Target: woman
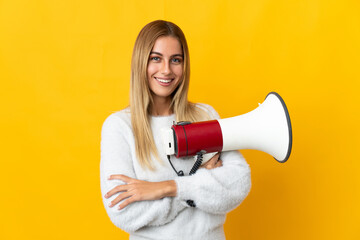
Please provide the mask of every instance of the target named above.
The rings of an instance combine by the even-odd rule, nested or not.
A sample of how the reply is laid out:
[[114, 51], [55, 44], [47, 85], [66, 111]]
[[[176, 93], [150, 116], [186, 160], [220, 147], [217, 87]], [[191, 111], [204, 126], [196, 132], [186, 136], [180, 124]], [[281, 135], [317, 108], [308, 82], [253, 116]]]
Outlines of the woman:
[[105, 120], [102, 130], [100, 175], [103, 200], [107, 213], [114, 224], [130, 234], [130, 239], [225, 239], [223, 225], [225, 221], [226, 213], [238, 206], [247, 195], [250, 189], [251, 182], [249, 166], [239, 152], [235, 151], [222, 153], [220, 161], [218, 153], [192, 176], [187, 175], [195, 162], [188, 159], [172, 157], [171, 161], [175, 168], [184, 172], [186, 176], [178, 176], [167, 161], [165, 151], [162, 145], [161, 128], [170, 128], [174, 121], [197, 121], [220, 118], [214, 109], [208, 105], [190, 103], [187, 99], [190, 69], [188, 48], [185, 37], [180, 28], [173, 23], [159, 20], [147, 24], [141, 31], [136, 40], [133, 52], [132, 61], [130, 107], [111, 115]]

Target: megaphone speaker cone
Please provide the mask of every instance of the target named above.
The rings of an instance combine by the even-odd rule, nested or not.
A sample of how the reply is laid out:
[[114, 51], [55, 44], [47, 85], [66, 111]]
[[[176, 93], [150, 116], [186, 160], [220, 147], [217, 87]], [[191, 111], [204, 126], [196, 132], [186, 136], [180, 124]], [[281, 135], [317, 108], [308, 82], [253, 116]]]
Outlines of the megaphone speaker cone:
[[278, 162], [285, 162], [290, 156], [292, 145], [292, 132], [289, 114], [286, 106], [280, 95], [274, 92], [270, 92], [267, 96], [262, 104], [257, 108], [252, 111], [245, 114], [230, 118], [222, 119], [218, 120], [220, 125], [223, 136], [223, 147], [222, 151], [228, 151], [238, 149], [251, 149], [263, 151], [273, 156]]

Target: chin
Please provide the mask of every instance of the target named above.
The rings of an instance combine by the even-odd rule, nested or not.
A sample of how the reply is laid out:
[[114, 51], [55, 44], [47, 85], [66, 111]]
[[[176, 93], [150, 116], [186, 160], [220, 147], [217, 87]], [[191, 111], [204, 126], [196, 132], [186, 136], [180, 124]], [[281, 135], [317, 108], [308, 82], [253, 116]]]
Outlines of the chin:
[[171, 91], [171, 93], [167, 92], [168, 93], [158, 92], [154, 92], [153, 95], [157, 97], [164, 98], [170, 98], [168, 97], [172, 98], [173, 95]]

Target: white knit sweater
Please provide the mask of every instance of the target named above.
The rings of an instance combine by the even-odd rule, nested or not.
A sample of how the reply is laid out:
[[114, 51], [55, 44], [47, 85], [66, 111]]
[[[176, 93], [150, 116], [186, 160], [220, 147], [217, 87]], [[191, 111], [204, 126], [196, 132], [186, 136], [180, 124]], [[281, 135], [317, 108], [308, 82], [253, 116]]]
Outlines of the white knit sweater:
[[[130, 234], [130, 239], [137, 240], [145, 239], [168, 240], [172, 239], [203, 240], [220, 240], [225, 239], [223, 227], [227, 213], [238, 206], [242, 202], [249, 192], [251, 185], [250, 168], [242, 156], [238, 151], [222, 152], [221, 157], [224, 166], [209, 170], [201, 168], [193, 175], [188, 175], [194, 163], [193, 158], [182, 159], [170, 158], [176, 170], [184, 170], [185, 176], [178, 177], [167, 160], [161, 137], [161, 128], [170, 128], [175, 120], [175, 115], [156, 117], [151, 117], [151, 126], [157, 149], [162, 161], [153, 160], [156, 171], [145, 170], [141, 167], [136, 158], [134, 138], [132, 131], [130, 112], [127, 108], [123, 110], [112, 114], [105, 121], [102, 128], [101, 149], [100, 178], [104, 206], [112, 222], [117, 226]], [[177, 187], [177, 197], [166, 197], [160, 200], [135, 202], [118, 211], [118, 204], [112, 208], [108, 207], [109, 203], [118, 195], [116, 194], [108, 199], [103, 198], [106, 193], [116, 186], [124, 183], [119, 180], [106, 180], [112, 174], [123, 174], [137, 179], [155, 182], [169, 180], [175, 180]], [[207, 111], [214, 119], [219, 117], [213, 108], [204, 104], [197, 104], [197, 106]], [[193, 200], [197, 207], [190, 207], [185, 200]]]

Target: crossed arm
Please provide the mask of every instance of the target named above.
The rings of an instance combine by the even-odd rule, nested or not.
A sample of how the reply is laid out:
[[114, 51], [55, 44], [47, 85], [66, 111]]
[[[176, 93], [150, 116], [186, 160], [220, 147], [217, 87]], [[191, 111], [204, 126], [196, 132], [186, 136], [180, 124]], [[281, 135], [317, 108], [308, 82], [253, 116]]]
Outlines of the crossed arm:
[[[177, 197], [177, 187], [176, 182], [172, 180], [157, 182], [151, 182], [140, 180], [123, 175], [119, 174], [116, 174], [109, 176], [108, 180], [120, 180], [126, 184], [122, 185], [118, 185], [105, 194], [104, 198], [109, 198], [115, 194], [119, 193], [119, 195], [110, 203], [109, 207], [113, 207], [120, 202], [121, 202], [118, 207], [119, 210], [124, 208], [130, 204], [134, 202], [148, 200], [157, 200], [161, 199], [165, 197]], [[222, 162], [219, 158], [219, 154], [216, 154], [212, 159], [207, 162], [201, 167], [208, 169], [208, 170], [222, 166]]]

